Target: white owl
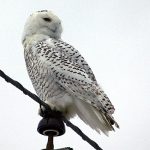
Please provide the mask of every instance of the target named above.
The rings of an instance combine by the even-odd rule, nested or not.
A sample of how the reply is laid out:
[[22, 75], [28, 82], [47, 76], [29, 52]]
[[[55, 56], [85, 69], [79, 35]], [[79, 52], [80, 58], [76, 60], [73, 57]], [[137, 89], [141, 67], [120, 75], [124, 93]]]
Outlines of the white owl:
[[69, 119], [77, 114], [82, 120], [92, 128], [96, 130], [99, 134], [102, 130], [102, 132], [107, 135], [109, 131], [114, 130], [113, 125], [119, 127], [117, 123], [112, 116], [114, 112], [114, 107], [107, 96], [98, 84], [93, 73], [91, 69], [85, 60], [78, 51], [72, 46], [61, 40], [62, 27], [60, 19], [51, 12], [52, 11], [43, 10], [42, 11], [38, 11], [29, 16], [25, 25], [23, 35], [22, 41], [24, 48], [24, 52], [25, 60], [27, 68], [30, 78], [38, 96], [39, 96], [41, 100], [45, 101], [51, 108], [62, 112], [65, 117]]

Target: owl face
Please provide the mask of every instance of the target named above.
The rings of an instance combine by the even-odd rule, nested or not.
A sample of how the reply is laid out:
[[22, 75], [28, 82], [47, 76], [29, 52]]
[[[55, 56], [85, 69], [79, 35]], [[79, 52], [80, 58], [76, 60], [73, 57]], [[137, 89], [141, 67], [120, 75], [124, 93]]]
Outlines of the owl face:
[[[30, 15], [25, 25], [24, 32], [25, 33], [24, 36], [29, 36], [32, 34], [39, 34], [48, 35], [49, 37], [59, 39], [61, 37], [62, 29], [61, 20], [55, 15], [50, 11], [44, 10], [42, 11], [38, 11]], [[30, 32], [30, 35], [29, 34]]]

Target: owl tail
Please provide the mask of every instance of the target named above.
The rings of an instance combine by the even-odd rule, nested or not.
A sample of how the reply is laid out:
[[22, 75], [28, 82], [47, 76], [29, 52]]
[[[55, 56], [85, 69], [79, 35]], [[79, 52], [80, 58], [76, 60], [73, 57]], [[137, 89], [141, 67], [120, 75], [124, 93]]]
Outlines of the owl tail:
[[107, 116], [97, 110], [94, 107], [83, 101], [76, 100], [75, 102], [74, 100], [76, 112], [77, 114], [81, 119], [82, 120], [87, 124], [93, 129], [97, 131], [99, 134], [102, 131], [104, 134], [108, 136], [108, 132], [114, 130], [113, 125], [112, 127], [112, 122], [113, 120], [113, 124], [118, 125], [115, 121], [111, 116]]

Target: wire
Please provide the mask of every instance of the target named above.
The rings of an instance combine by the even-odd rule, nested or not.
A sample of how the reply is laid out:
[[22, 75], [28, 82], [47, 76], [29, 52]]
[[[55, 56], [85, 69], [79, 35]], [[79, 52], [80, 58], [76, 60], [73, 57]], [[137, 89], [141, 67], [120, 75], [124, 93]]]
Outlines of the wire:
[[0, 76], [4, 79], [9, 83], [10, 83], [20, 90], [26, 95], [27, 95], [35, 101], [41, 105], [45, 107], [46, 111], [48, 111], [49, 114], [54, 117], [56, 116], [57, 117], [61, 117], [63, 121], [64, 121], [66, 125], [76, 132], [77, 134], [81, 136], [83, 140], [87, 141], [91, 146], [97, 150], [102, 150], [96, 142], [92, 140], [87, 136], [76, 126], [69, 121], [63, 116], [62, 116], [60, 112], [58, 112], [51, 110], [51, 109], [48, 104], [47, 105], [44, 101], [40, 100], [40, 98], [36, 95], [32, 93], [20, 84], [18, 81], [14, 80], [7, 75], [1, 70], [0, 71]]

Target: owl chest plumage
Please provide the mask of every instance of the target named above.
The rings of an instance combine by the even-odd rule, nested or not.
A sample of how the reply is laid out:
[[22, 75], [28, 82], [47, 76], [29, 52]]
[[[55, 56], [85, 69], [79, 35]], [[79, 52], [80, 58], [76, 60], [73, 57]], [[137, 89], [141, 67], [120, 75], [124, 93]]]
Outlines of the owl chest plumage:
[[[24, 53], [26, 65], [28, 72], [30, 78], [37, 94], [40, 98], [44, 101], [51, 99], [55, 99], [54, 98], [58, 99], [58, 97], [62, 97], [65, 93], [63, 88], [63, 91], [61, 86], [56, 82], [54, 78], [51, 74], [51, 71], [45, 63], [42, 63], [45, 61], [40, 61], [38, 58], [36, 53], [38, 53], [39, 52], [35, 52], [33, 48], [29, 48], [31, 49], [25, 49]], [[36, 47], [36, 50], [39, 50], [40, 47]], [[45, 49], [40, 49], [43, 50]], [[42, 53], [41, 55], [43, 55]]]

